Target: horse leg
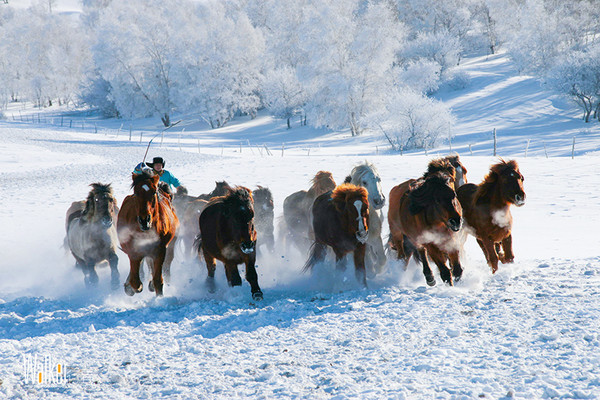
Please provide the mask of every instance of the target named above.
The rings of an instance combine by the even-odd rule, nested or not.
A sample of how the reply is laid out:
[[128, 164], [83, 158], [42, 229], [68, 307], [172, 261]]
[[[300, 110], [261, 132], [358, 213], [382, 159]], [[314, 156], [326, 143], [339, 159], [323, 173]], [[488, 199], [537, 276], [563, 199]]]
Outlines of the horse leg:
[[[255, 262], [255, 254], [249, 254], [245, 262], [246, 268], [246, 275], [245, 277], [251, 287], [252, 298], [257, 301], [263, 299], [263, 294], [259, 286], [258, 281], [258, 276], [256, 271]], [[237, 265], [236, 268], [237, 271]]]
[[358, 282], [362, 284], [367, 289], [366, 275], [365, 266], [365, 260], [366, 244], [358, 244], [355, 249], [354, 252], [355, 275]]
[[206, 284], [210, 293], [214, 293], [216, 290], [215, 280], [214, 279], [216, 267], [216, 263], [215, 258], [210, 255], [206, 250], [203, 250], [204, 258], [206, 263], [208, 275], [206, 280]]
[[120, 276], [118, 268], [118, 257], [115, 252], [111, 252], [108, 259], [111, 271], [111, 289], [113, 290], [117, 290], [119, 286], [120, 280]]
[[504, 252], [501, 246], [501, 243], [499, 242], [495, 242], [494, 245], [495, 250], [497, 255], [500, 260], [504, 259]]
[[140, 293], [143, 289], [143, 287], [139, 274], [140, 268], [143, 258], [132, 258], [130, 255], [130, 272], [126, 282], [125, 281], [124, 287], [125, 293], [130, 296], [132, 296], [136, 293]]
[[368, 243], [370, 246], [374, 260], [373, 261], [373, 269], [376, 275], [382, 272], [387, 261], [387, 258], [385, 254], [385, 250], [383, 246], [383, 242], [380, 236], [377, 236], [373, 242]]
[[98, 276], [95, 270], [95, 262], [93, 261], [88, 261], [83, 264], [83, 269], [85, 277], [84, 280], [86, 287], [89, 288], [97, 286], [98, 282]]
[[[498, 269], [498, 256], [496, 252], [495, 245], [494, 241], [490, 239], [482, 239], [480, 245], [484, 250], [484, 254], [486, 254], [487, 261], [492, 270], [492, 273], [496, 273]], [[478, 242], [479, 244], [479, 239]]]
[[241, 286], [242, 283], [237, 264], [229, 262], [225, 263], [225, 267], [227, 279], [230, 286]]
[[443, 281], [451, 286], [453, 286], [452, 274], [450, 268], [446, 264], [447, 259], [448, 259], [447, 255], [438, 248], [434, 246], [428, 246], [428, 252], [430, 256], [439, 269], [440, 275]]
[[398, 260], [402, 259], [402, 260], [406, 259], [406, 255], [404, 249], [404, 234], [396, 235], [391, 234], [390, 237], [390, 247], [395, 250], [396, 250], [396, 257]]
[[151, 284], [155, 290], [156, 296], [163, 296], [163, 280], [162, 275], [163, 265], [165, 261], [166, 255], [166, 249], [162, 248], [158, 252], [158, 254], [153, 258], [152, 279]]
[[423, 271], [424, 277], [425, 275], [427, 285], [431, 286], [435, 286], [436, 283], [435, 278], [429, 264], [427, 254], [427, 250], [424, 248], [416, 251], [419, 257], [420, 262], [422, 263]]
[[170, 281], [170, 269], [175, 253], [175, 245], [177, 242], [178, 237], [174, 237], [169, 244], [166, 250], [166, 254], [165, 259], [163, 266], [163, 273], [165, 281], [168, 282]]
[[342, 272], [346, 270], [347, 260], [345, 256], [346, 256], [346, 254], [334, 248], [334, 252], [336, 257], [336, 270]]
[[458, 250], [453, 252], [449, 253], [448, 257], [450, 262], [452, 277], [453, 277], [455, 282], [458, 282], [461, 278], [463, 273], [463, 269], [460, 263], [460, 259]]
[[503, 257], [501, 258], [501, 262], [504, 264], [509, 263], [513, 263], [514, 261], [514, 255], [512, 247], [512, 235], [508, 235], [505, 239], [502, 240], [502, 247], [504, 251]]

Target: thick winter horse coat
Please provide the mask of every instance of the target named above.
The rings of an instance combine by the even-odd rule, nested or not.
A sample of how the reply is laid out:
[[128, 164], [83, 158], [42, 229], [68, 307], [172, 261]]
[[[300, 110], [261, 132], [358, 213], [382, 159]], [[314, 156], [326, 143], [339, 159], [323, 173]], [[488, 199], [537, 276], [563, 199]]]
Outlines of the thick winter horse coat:
[[125, 292], [131, 296], [142, 291], [143, 287], [139, 273], [141, 263], [146, 258], [152, 267], [152, 279], [149, 284], [149, 289], [156, 292], [157, 297], [163, 294], [163, 264], [167, 275], [173, 255], [173, 248], [167, 249], [175, 237], [179, 222], [171, 203], [172, 199], [167, 186], [164, 190], [159, 188], [159, 176], [144, 172], [140, 174], [132, 174], [132, 187], [135, 193], [126, 197], [123, 202], [118, 216], [117, 231], [122, 250], [128, 255], [130, 262], [130, 272], [127, 280], [124, 285]]
[[385, 204], [385, 196], [381, 184], [381, 179], [377, 170], [372, 163], [366, 162], [354, 167], [349, 176], [345, 178], [345, 183], [351, 183], [358, 186], [364, 187], [368, 192], [369, 208], [369, 234], [366, 246], [366, 254], [365, 259], [367, 274], [373, 276], [382, 272], [387, 261], [381, 236], [383, 221], [383, 214], [382, 209]]
[[457, 194], [464, 211], [466, 226], [465, 232], [469, 233], [476, 237], [478, 243], [482, 250], [493, 273], [497, 272], [499, 259], [502, 263], [511, 263], [515, 260], [512, 248], [512, 216], [510, 212], [510, 205], [514, 204], [518, 207], [524, 205], [526, 197], [523, 186], [524, 178], [519, 169], [517, 162], [513, 160], [507, 162], [503, 161], [491, 166], [488, 174], [480, 185], [468, 184], [458, 189]]
[[111, 284], [114, 289], [118, 287], [119, 282], [118, 259], [116, 252], [118, 245], [117, 234], [115, 226], [115, 221], [118, 210], [110, 184], [92, 183], [86, 202], [73, 202], [66, 214], [66, 229], [67, 233], [65, 242], [76, 260], [77, 266], [83, 270], [86, 285], [95, 285], [98, 281], [98, 276], [95, 270], [97, 264], [107, 260], [111, 269]]
[[304, 267], [304, 271], [312, 269], [318, 263], [325, 259], [328, 245], [332, 248], [336, 257], [336, 269], [345, 270], [346, 254], [353, 251], [356, 279], [366, 287], [365, 256], [366, 243], [369, 233], [369, 207], [368, 194], [365, 188], [346, 183], [339, 186], [334, 190], [321, 195], [315, 200], [312, 208], [313, 220], [313, 226], [315, 238], [309, 257]]

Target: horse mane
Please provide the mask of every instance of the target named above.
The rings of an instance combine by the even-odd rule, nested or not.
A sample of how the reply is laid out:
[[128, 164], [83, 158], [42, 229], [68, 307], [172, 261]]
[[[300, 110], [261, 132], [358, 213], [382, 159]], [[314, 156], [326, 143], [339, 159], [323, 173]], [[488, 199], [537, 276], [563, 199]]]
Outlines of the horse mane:
[[335, 182], [332, 173], [327, 171], [319, 171], [314, 177], [311, 181], [312, 185], [308, 191], [308, 195], [311, 196], [316, 197], [331, 190], [335, 188]]
[[370, 172], [374, 174], [375, 176], [379, 175], [377, 169], [374, 164], [367, 161], [363, 163], [355, 166], [352, 170], [349, 176], [348, 175], [343, 183], [352, 183], [357, 184], [361, 180], [363, 176]]
[[518, 164], [515, 160], [505, 161], [503, 158], [498, 163], [491, 166], [488, 174], [484, 177], [483, 181], [479, 184], [477, 189], [474, 194], [473, 199], [474, 203], [478, 202], [482, 199], [490, 197], [493, 191], [496, 189], [499, 176], [504, 174], [508, 171], [516, 171], [519, 169]]
[[442, 173], [446, 175], [454, 180], [456, 176], [456, 170], [451, 160], [453, 156], [449, 156], [443, 158], [435, 159], [429, 162], [427, 169], [422, 178], [426, 178], [433, 175], [437, 173]]
[[241, 205], [245, 205], [249, 208], [252, 206], [253, 202], [252, 190], [242, 186], [236, 186], [234, 187], [229, 187], [225, 195], [213, 197], [207, 204], [205, 208], [207, 208], [212, 205], [220, 203], [228, 207], [233, 207]]
[[136, 173], [132, 174], [132, 182], [130, 188], [132, 189], [139, 184], [145, 181], [152, 179], [155, 175], [153, 172], [149, 172], [145, 170], [140, 173]]
[[368, 193], [366, 189], [362, 187], [348, 183], [344, 183], [334, 189], [331, 195], [332, 201], [336, 204], [336, 208], [341, 209], [343, 208], [343, 204], [353, 199], [362, 201], [363, 203], [368, 204]]
[[186, 196], [189, 194], [188, 189], [181, 185], [176, 189], [176, 196], [180, 197], [181, 196]]
[[257, 184], [257, 189], [252, 192], [252, 194], [255, 199], [260, 199], [268, 202], [273, 200], [272, 192], [268, 188], [258, 185]]
[[104, 184], [98, 182], [88, 185], [92, 188], [88, 194], [85, 204], [84, 210], [80, 213], [81, 217], [87, 219], [87, 216], [92, 214], [94, 207], [94, 197], [99, 194], [107, 194], [111, 197], [114, 197], [112, 188], [110, 183], [108, 184]]
[[407, 194], [410, 200], [409, 211], [413, 216], [419, 213], [433, 201], [435, 200], [434, 194], [439, 187], [443, 186], [447, 186], [450, 182], [451, 177], [443, 172], [436, 172], [426, 177], [421, 178], [412, 184]]

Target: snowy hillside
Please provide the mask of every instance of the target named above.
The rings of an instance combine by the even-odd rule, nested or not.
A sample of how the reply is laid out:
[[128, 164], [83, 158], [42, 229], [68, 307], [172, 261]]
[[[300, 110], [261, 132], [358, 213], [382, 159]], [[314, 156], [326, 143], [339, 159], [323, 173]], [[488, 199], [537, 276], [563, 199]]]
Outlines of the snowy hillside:
[[[99, 288], [87, 291], [71, 256], [63, 250], [64, 215], [71, 202], [86, 197], [91, 182], [112, 182], [119, 203], [129, 193], [130, 171], [142, 158], [149, 139], [161, 131], [155, 120], [106, 120], [84, 113], [14, 107], [7, 111], [8, 121], [0, 122], [0, 216], [4, 231], [0, 250], [0, 398], [220, 398], [453, 399], [476, 398], [600, 398], [600, 261], [597, 228], [600, 224], [600, 175], [596, 172], [600, 133], [597, 126], [580, 122], [570, 106], [526, 76], [519, 76], [505, 56], [466, 60], [463, 68], [471, 74], [471, 86], [457, 92], [441, 92], [440, 97], [451, 106], [458, 119], [453, 147], [469, 170], [468, 181], [478, 183], [493, 162], [491, 130], [497, 128], [499, 155], [517, 159], [525, 178], [526, 206], [513, 210], [515, 261], [492, 275], [478, 246], [471, 237], [465, 246], [463, 280], [455, 287], [427, 287], [419, 267], [412, 262], [406, 271], [397, 261], [388, 260], [386, 272], [368, 281], [369, 289], [359, 288], [351, 268], [342, 276], [335, 275], [332, 264], [321, 265], [311, 275], [300, 272], [307, 255], [295, 253], [258, 258], [259, 281], [264, 292], [264, 301], [252, 303], [248, 283], [237, 289], [228, 289], [221, 264], [217, 266], [218, 292], [209, 294], [204, 285], [206, 266], [177, 254], [163, 299], [146, 291], [132, 298], [110, 290], [108, 268], [101, 268]], [[211, 191], [217, 179], [248, 186], [266, 185], [274, 192], [276, 217], [281, 215], [283, 198], [294, 191], [306, 188], [317, 170], [330, 170], [339, 184], [355, 164], [367, 159], [378, 166], [385, 194], [397, 183], [421, 175], [431, 157], [448, 154], [449, 144], [424, 152], [396, 155], [376, 134], [351, 138], [348, 132], [329, 132], [298, 126], [286, 131], [285, 122], [262, 114], [255, 120], [241, 118], [215, 131], [186, 114], [179, 125], [156, 137], [147, 156], [164, 156], [170, 169], [194, 195]], [[28, 357], [50, 355], [65, 362], [68, 384], [26, 384], [22, 363]], [[122, 280], [128, 273], [127, 255], [118, 253]], [[575, 158], [571, 159], [572, 135], [577, 135]], [[528, 157], [523, 157], [527, 140], [531, 139]]]

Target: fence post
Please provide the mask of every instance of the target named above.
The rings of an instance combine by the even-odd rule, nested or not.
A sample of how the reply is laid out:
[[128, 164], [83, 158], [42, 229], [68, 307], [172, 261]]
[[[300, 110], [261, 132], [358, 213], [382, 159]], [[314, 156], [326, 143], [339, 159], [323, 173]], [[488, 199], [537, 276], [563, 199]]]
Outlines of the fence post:
[[240, 142], [239, 151], [241, 155], [242, 152], [242, 142]]
[[140, 131], [140, 144], [142, 142], [143, 132], [144, 131]]
[[473, 156], [472, 146], [473, 145], [469, 144], [469, 148], [471, 156]]
[[98, 133], [97, 126], [96, 122], [95, 124], [94, 122], [94, 127], [96, 135]]
[[527, 158], [528, 150], [530, 144], [530, 140], [532, 139], [529, 139], [528, 138], [526, 147], [525, 152], [525, 158]]
[[284, 155], [284, 148], [285, 144], [283, 143], [282, 142], [281, 153], [281, 157], [285, 156]]
[[133, 140], [132, 139], [132, 126], [130, 123], [129, 132], [129, 141]]
[[221, 158], [223, 156], [224, 148], [223, 144], [221, 147]]
[[574, 135], [573, 137], [572, 152], [572, 159], [574, 159], [575, 145], [576, 141], [576, 137]]
[[201, 154], [200, 143], [200, 139], [197, 139], [198, 145], [198, 153]]
[[182, 128], [181, 132], [179, 133], [178, 140], [178, 144], [180, 151], [182, 151], [181, 142], [181, 136], [185, 130], [185, 128]]
[[545, 142], [542, 144], [544, 145], [544, 149], [546, 158], [548, 158], [547, 148], [546, 147]]
[[70, 120], [70, 123], [69, 128], [72, 128], [72, 122], [74, 121]]
[[493, 153], [494, 157], [497, 156], [497, 141], [496, 128], [494, 128], [493, 131], [494, 148]]

